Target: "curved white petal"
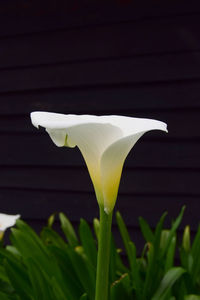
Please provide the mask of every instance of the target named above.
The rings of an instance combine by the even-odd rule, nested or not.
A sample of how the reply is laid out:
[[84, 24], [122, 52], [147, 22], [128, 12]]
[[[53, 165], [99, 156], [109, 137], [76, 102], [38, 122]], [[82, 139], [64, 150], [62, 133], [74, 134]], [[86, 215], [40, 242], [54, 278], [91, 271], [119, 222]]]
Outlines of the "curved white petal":
[[145, 132], [156, 129], [160, 130], [167, 131], [165, 123], [158, 121], [153, 120], [149, 120], [149, 122], [145, 119], [144, 125], [140, 124], [140, 128], [145, 128], [145, 130], [136, 133], [131, 135], [126, 136], [116, 141], [108, 147], [105, 151], [102, 156], [100, 165], [101, 171], [101, 179], [103, 195], [104, 203], [104, 208], [107, 213], [111, 212], [113, 209], [116, 201], [122, 170], [124, 162], [128, 154], [132, 148], [138, 140]]
[[52, 140], [54, 142], [56, 146], [61, 147], [66, 146], [72, 148], [74, 148], [76, 145], [70, 137], [68, 136], [67, 131], [66, 129], [52, 129], [46, 128], [47, 133], [48, 133]]
[[8, 228], [14, 226], [16, 222], [16, 220], [20, 218], [20, 217], [19, 213], [18, 215], [12, 215], [4, 214], [0, 213], [0, 231], [4, 231]]
[[[66, 114], [68, 115], [63, 114], [47, 112], [39, 111], [30, 113], [32, 124], [37, 128], [40, 126], [44, 127], [49, 134], [51, 138], [56, 145], [60, 147], [64, 146], [73, 147], [77, 146], [75, 141], [74, 143], [73, 132], [69, 136], [68, 132], [73, 128], [74, 132], [82, 131], [81, 127], [85, 125], [90, 125], [85, 127], [90, 129], [90, 135], [91, 133], [91, 128], [93, 128], [94, 124], [101, 124], [101, 130], [107, 129], [107, 127], [112, 127], [112, 130], [120, 132], [120, 136], [122, 133], [120, 126], [118, 129], [114, 129], [114, 127], [109, 120], [101, 116], [89, 115], [80, 115]], [[114, 133], [113, 136], [110, 129], [108, 133], [110, 137], [103, 143], [107, 142], [109, 145], [115, 137]], [[92, 138], [98, 139], [98, 134], [97, 136]], [[86, 133], [87, 135], [87, 128]]]
[[92, 123], [88, 124], [78, 125], [67, 129], [67, 134], [79, 148], [83, 156], [85, 161], [88, 168], [89, 173], [93, 183], [98, 200], [101, 201], [102, 197], [101, 196], [102, 192], [100, 178], [100, 161], [102, 154], [108, 146], [121, 137], [122, 137], [122, 133], [120, 129], [109, 124], [101, 124], [95, 123], [91, 124]]
[[89, 173], [93, 183], [98, 200], [102, 202], [102, 191], [100, 179], [100, 160], [103, 153], [108, 146], [123, 136], [123, 134], [120, 128], [109, 124], [108, 120], [104, 120], [104, 118], [96, 116], [80, 115], [66, 115], [42, 112], [32, 112], [31, 117], [32, 122], [36, 127], [40, 126], [45, 127], [51, 138], [56, 145], [60, 147], [65, 146], [73, 147], [77, 145], [81, 152], [88, 168]]
[[167, 132], [167, 125], [163, 122], [156, 120], [152, 119], [140, 118], [129, 117], [125, 116], [112, 115], [110, 116], [102, 116], [102, 118], [106, 123], [106, 121], [110, 123], [115, 126], [119, 127], [123, 132], [123, 135], [126, 136], [133, 134], [137, 134], [139, 132], [145, 132], [149, 130], [159, 129]]
[[51, 129], [61, 129], [65, 128], [72, 127], [75, 125], [79, 125], [91, 123], [98, 123], [103, 124], [107, 123], [111, 124], [111, 122], [110, 122], [103, 117], [102, 116], [90, 115], [84, 115], [64, 114], [56, 113], [39, 111], [35, 111], [30, 114], [31, 120], [33, 125], [38, 128], [40, 126]]
[[74, 147], [77, 145], [81, 152], [85, 160], [94, 186], [98, 201], [100, 204], [104, 205], [105, 210], [108, 212], [112, 211], [116, 200], [121, 174], [125, 158], [138, 139], [147, 131], [157, 129], [167, 131], [167, 128], [165, 123], [155, 120], [112, 115], [112, 116], [77, 115], [68, 115], [46, 112], [33, 112], [31, 115], [31, 119], [34, 126], [38, 127], [40, 126], [45, 127], [51, 138], [56, 145], [60, 147], [63, 146]]

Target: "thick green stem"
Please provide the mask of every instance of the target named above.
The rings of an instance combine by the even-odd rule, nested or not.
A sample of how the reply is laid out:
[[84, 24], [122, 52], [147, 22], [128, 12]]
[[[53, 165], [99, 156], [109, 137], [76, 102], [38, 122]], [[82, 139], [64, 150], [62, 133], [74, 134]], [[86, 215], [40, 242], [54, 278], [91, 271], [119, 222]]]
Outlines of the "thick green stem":
[[100, 227], [98, 241], [98, 251], [97, 268], [96, 283], [96, 287], [95, 300], [107, 300], [108, 298], [109, 273], [110, 251], [111, 231], [112, 217], [112, 213], [109, 214], [105, 213], [104, 208], [100, 206]]

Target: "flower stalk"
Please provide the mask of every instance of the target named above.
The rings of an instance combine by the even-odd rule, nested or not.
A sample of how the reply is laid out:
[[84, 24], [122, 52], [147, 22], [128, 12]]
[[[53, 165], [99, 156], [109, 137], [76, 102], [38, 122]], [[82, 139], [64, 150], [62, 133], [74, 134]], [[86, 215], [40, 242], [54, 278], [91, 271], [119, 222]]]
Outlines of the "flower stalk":
[[107, 300], [108, 298], [109, 275], [110, 255], [111, 232], [112, 218], [112, 213], [111, 211], [108, 215], [105, 211], [103, 206], [100, 206], [100, 227], [98, 241], [98, 251], [97, 266], [96, 281], [96, 285], [95, 300]]

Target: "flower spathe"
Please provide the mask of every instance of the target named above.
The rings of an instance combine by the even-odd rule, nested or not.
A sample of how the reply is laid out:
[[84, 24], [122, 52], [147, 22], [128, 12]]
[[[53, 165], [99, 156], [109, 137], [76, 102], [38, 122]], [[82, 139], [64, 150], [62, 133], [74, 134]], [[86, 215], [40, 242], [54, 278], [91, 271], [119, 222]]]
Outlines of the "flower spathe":
[[56, 113], [35, 111], [31, 113], [31, 119], [34, 126], [38, 128], [40, 126], [45, 127], [53, 142], [59, 147], [65, 146], [68, 147], [73, 147], [77, 146], [80, 150], [83, 156], [89, 171], [92, 180], [99, 205], [103, 206], [105, 211], [109, 214], [113, 209], [116, 201], [121, 175], [124, 162], [129, 152], [141, 136], [146, 132], [152, 130], [162, 130], [167, 132], [167, 124], [156, 120], [113, 115], [107, 116], [60, 114]]
[[20, 215], [19, 214], [15, 215], [11, 215], [0, 213], [0, 232], [4, 232], [7, 228], [14, 226], [16, 222], [16, 220], [20, 218]]

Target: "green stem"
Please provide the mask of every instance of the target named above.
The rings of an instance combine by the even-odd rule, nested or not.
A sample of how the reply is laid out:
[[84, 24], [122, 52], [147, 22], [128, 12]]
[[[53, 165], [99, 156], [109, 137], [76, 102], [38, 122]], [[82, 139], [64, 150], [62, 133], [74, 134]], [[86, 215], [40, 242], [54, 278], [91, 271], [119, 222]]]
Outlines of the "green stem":
[[104, 208], [100, 206], [100, 227], [98, 241], [98, 253], [97, 266], [96, 285], [96, 289], [95, 300], [107, 300], [108, 298], [109, 273], [110, 251], [111, 231], [112, 217], [112, 213], [109, 214], [105, 213]]

